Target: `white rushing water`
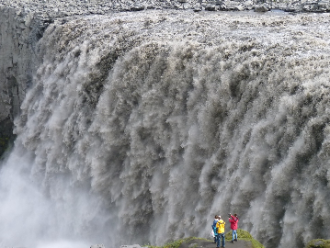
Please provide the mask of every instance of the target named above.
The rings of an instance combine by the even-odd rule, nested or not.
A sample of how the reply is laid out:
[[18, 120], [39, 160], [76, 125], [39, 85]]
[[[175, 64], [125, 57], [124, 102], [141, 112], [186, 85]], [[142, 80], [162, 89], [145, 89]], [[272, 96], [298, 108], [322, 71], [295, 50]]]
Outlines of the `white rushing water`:
[[2, 245], [45, 248], [88, 247], [94, 243], [104, 243], [106, 247], [117, 247], [121, 244], [148, 243], [160, 245], [168, 240], [191, 236], [208, 237], [214, 214], [238, 213], [240, 217], [239, 227], [249, 231], [268, 248], [277, 247], [300, 247], [313, 238], [329, 238], [330, 224], [330, 172], [329, 167], [330, 145], [330, 92], [329, 73], [330, 51], [329, 14], [289, 15], [280, 13], [256, 14], [249, 13], [149, 11], [141, 13], [121, 13], [106, 17], [83, 17], [50, 25], [38, 45], [39, 66], [33, 83], [21, 107], [22, 111], [15, 124], [16, 139], [15, 146], [2, 167], [0, 174], [0, 239]]

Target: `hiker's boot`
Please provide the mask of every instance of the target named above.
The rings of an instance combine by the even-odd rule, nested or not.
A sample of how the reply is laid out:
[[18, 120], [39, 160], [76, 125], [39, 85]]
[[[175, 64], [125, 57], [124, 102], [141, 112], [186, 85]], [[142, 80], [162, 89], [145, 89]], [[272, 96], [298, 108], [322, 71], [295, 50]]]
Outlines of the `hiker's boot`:
[[237, 241], [237, 239], [234, 240]]
[[234, 243], [234, 240], [229, 241], [232, 243]]

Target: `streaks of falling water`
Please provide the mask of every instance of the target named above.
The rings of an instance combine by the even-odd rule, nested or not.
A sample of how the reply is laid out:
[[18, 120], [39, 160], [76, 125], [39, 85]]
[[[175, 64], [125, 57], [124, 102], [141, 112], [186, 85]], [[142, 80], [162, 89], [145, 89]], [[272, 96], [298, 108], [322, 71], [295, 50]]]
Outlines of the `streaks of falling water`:
[[[299, 247], [312, 238], [326, 238], [330, 226], [329, 201], [329, 89], [329, 44], [328, 15], [290, 15], [276, 14], [254, 15], [250, 13], [200, 13], [151, 11], [137, 14], [123, 13], [107, 17], [85, 17], [49, 26], [38, 46], [40, 61], [33, 85], [21, 107], [23, 112], [16, 122], [15, 131], [18, 135], [15, 145], [0, 174], [1, 217], [0, 234], [2, 242], [33, 246], [41, 241], [70, 239], [98, 243], [103, 242], [112, 247], [121, 244], [149, 242], [159, 244], [171, 239], [194, 235], [207, 236], [213, 214], [236, 212], [241, 216], [240, 227], [248, 230], [267, 247]], [[27, 216], [28, 222], [23, 226], [19, 223]]]

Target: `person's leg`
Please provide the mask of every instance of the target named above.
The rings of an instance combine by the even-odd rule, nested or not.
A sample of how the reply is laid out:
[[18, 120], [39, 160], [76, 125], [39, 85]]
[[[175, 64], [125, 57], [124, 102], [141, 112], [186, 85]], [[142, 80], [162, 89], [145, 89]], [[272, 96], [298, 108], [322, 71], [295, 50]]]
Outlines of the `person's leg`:
[[223, 233], [221, 234], [222, 240], [222, 247], [225, 247], [225, 233]]
[[232, 244], [235, 238], [235, 230], [232, 230]]
[[219, 246], [220, 248], [221, 246], [221, 242], [222, 242], [221, 238], [222, 238], [221, 234], [218, 234]]
[[217, 233], [216, 238], [217, 248], [220, 247], [220, 235], [218, 234]]
[[237, 230], [233, 230], [233, 234], [232, 237], [233, 235], [232, 240], [238, 241], [237, 240]]

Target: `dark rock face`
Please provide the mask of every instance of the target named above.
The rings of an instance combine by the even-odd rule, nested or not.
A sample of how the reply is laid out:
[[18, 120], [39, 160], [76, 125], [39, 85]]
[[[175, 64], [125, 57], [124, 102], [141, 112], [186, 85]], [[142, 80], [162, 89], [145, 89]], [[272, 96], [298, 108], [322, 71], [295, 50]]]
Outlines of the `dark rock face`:
[[12, 121], [8, 118], [6, 119], [5, 119], [0, 122], [0, 159], [2, 155], [3, 155], [7, 148], [9, 143], [11, 140], [13, 136], [12, 133], [12, 125], [13, 127]]
[[0, 5], [0, 58], [1, 56], [0, 65], [0, 121], [1, 125], [0, 132], [0, 138], [1, 142], [0, 155], [4, 152], [7, 142], [12, 136], [13, 124], [14, 118], [20, 113], [20, 105], [25, 96], [25, 92], [32, 82], [32, 75], [34, 66], [35, 58], [34, 54], [35, 44], [41, 34], [41, 26], [37, 22], [37, 17], [32, 13], [25, 13], [21, 10], [4, 7]]

